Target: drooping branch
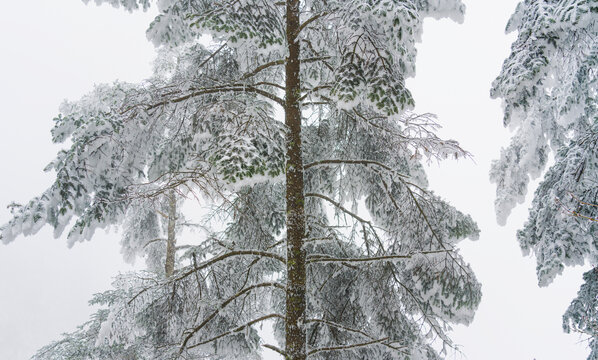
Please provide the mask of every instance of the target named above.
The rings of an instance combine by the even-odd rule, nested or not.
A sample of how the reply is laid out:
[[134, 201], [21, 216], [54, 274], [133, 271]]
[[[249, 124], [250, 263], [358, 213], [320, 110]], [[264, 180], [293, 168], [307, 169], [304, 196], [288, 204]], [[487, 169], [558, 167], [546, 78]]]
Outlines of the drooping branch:
[[241, 75], [240, 81], [245, 80], [256, 75], [260, 72], [271, 67], [283, 65], [286, 61], [283, 59], [277, 59], [279, 60], [272, 61], [258, 66], [254, 69], [252, 71], [245, 73], [242, 77]]
[[[314, 323], [320, 323], [346, 331], [356, 333], [361, 335], [371, 340], [377, 340], [373, 336], [361, 330], [348, 327], [328, 320], [322, 319], [309, 319], [305, 322], [309, 323], [313, 322]], [[382, 345], [386, 346], [394, 350], [405, 353], [402, 349], [406, 348], [406, 346], [400, 346], [392, 345], [392, 343], [382, 343]]]
[[[258, 66], [251, 71], [247, 72], [239, 78], [241, 81], [246, 80], [256, 75], [262, 71], [275, 66], [285, 65], [285, 59], [279, 59], [266, 63], [262, 64]], [[322, 57], [315, 57], [302, 59], [298, 60], [302, 63], [307, 63], [330, 59], [330, 56], [326, 56]]]
[[236, 251], [232, 251], [213, 258], [195, 266], [190, 270], [183, 273], [175, 277], [172, 281], [177, 281], [182, 279], [196, 272], [206, 268], [216, 263], [224, 260], [230, 257], [239, 256], [254, 256], [265, 257], [275, 259], [285, 264], [286, 264], [286, 259], [283, 257], [277, 254], [269, 252], [256, 250], [240, 250]]
[[286, 357], [287, 359], [286, 352], [279, 348], [273, 345], [269, 344], [262, 344], [263, 347], [267, 348], [276, 352], [283, 356], [286, 360]]
[[161, 241], [167, 241], [167, 239], [161, 238], [155, 238], [157, 239], [153, 239], [148, 241], [144, 244], [143, 248], [145, 248], [153, 243]]
[[226, 44], [226, 42], [222, 45], [203, 61], [198, 66], [198, 68], [201, 68], [212, 59], [222, 50], [225, 48]]
[[404, 185], [410, 195], [427, 226], [432, 233], [433, 237], [435, 238], [442, 249], [446, 250], [447, 255], [452, 259], [455, 264], [464, 271], [465, 275], [469, 278], [471, 277], [470, 273], [453, 255], [451, 249], [448, 249], [442, 240], [441, 240], [436, 231], [432, 226], [429, 219], [427, 215], [424, 211], [419, 202], [416, 198], [413, 192], [407, 184]]
[[250, 286], [243, 289], [230, 297], [222, 303], [220, 305], [217, 309], [208, 316], [198, 325], [192, 329], [189, 330], [180, 347], [179, 352], [179, 356], [187, 348], [187, 344], [190, 339], [199, 331], [204, 327], [223, 309], [229, 304], [236, 299], [245, 294], [255, 289], [265, 287], [272, 287], [280, 289], [286, 291], [285, 286], [279, 283], [275, 282], [264, 282], [266, 283], [261, 283]]
[[[213, 198], [214, 194], [218, 195], [222, 199], [226, 198], [222, 190], [222, 185], [211, 167], [207, 166], [205, 169], [199, 167], [187, 170], [172, 171], [166, 172], [155, 178], [149, 181], [127, 186], [127, 190], [125, 199], [130, 200], [140, 198], [153, 198], [167, 193], [171, 190], [175, 191], [181, 196], [186, 196], [177, 188], [184, 187], [191, 193], [195, 195], [194, 191], [188, 186], [188, 182], [192, 182], [202, 191], [203, 195]], [[169, 218], [166, 214], [158, 212], [165, 218]]]
[[395, 281], [400, 287], [402, 287], [409, 296], [417, 305], [423, 317], [424, 321], [428, 323], [432, 330], [442, 339], [445, 344], [451, 345], [450, 340], [447, 338], [439, 327], [437, 322], [432, 318], [428, 314], [427, 310], [429, 306], [421, 303], [421, 299], [416, 296], [411, 289], [402, 282], [398, 278], [393, 268], [391, 266], [390, 270]]
[[198, 89], [190, 89], [193, 91], [186, 95], [177, 98], [164, 100], [148, 106], [145, 111], [147, 111], [169, 104], [182, 102], [198, 96], [217, 93], [236, 92], [254, 93], [267, 98], [277, 103], [282, 106], [286, 103], [283, 99], [266, 91], [254, 87], [250, 85], [238, 84], [232, 84], [227, 86]]
[[384, 164], [377, 161], [369, 160], [354, 160], [332, 159], [326, 160], [321, 160], [306, 164], [304, 167], [306, 169], [322, 165], [327, 165], [350, 164], [356, 164], [366, 166], [366, 167], [372, 165], [380, 167], [390, 172], [399, 176], [407, 178], [408, 176], [401, 174], [397, 172], [389, 166]]
[[314, 355], [320, 352], [329, 351], [331, 351], [348, 350], [371, 345], [385, 342], [386, 341], [390, 339], [387, 336], [386, 338], [378, 339], [367, 342], [347, 345], [339, 345], [339, 346], [319, 348], [311, 350], [306, 354], [309, 356]]
[[346, 208], [338, 202], [324, 195], [316, 193], [306, 193], [304, 197], [315, 197], [320, 198], [330, 203], [340, 210], [353, 218], [359, 222], [365, 225], [370, 229], [377, 240], [379, 245], [383, 250], [383, 245], [381, 241], [373, 224], [369, 221], [363, 218]]
[[[255, 250], [241, 250], [237, 251], [234, 251], [217, 256], [200, 264], [195, 261], [192, 269], [180, 274], [175, 277], [171, 277], [168, 281], [173, 282], [179, 281], [187, 277], [213, 265], [230, 257], [237, 256], [257, 256], [275, 259], [283, 263], [286, 263], [286, 259], [279, 255], [273, 253]], [[154, 286], [147, 287], [141, 290], [128, 301], [129, 305], [135, 301], [135, 299], [150, 289], [161, 284], [157, 284]]]
[[268, 86], [277, 88], [281, 90], [284, 90], [284, 87], [278, 84], [270, 82], [262, 81], [261, 81], [254, 84], [252, 85], [257, 86]]
[[348, 263], [363, 262], [389, 261], [397, 259], [410, 259], [416, 256], [421, 255], [426, 255], [446, 253], [452, 250], [438, 250], [436, 251], [425, 251], [407, 254], [399, 255], [391, 255], [374, 257], [356, 258], [339, 258], [329, 257], [323, 254], [315, 254], [308, 257], [307, 263], [321, 263], [344, 262]]
[[[444, 158], [438, 153], [432, 153], [433, 148], [449, 148], [453, 151], [455, 158], [464, 157], [471, 157], [470, 153], [460, 147], [456, 141], [452, 140], [444, 140], [438, 137], [432, 130], [440, 126], [432, 120], [436, 117], [432, 114], [427, 113], [421, 114], [410, 114], [401, 118], [401, 121], [406, 127], [401, 131], [379, 125], [374, 121], [385, 118], [381, 116], [376, 116], [369, 118], [354, 108], [352, 111], [342, 110], [345, 115], [355, 120], [358, 118], [370, 126], [392, 136], [400, 139], [413, 148], [417, 153], [418, 149], [422, 149], [427, 153], [436, 158]], [[416, 136], [410, 135], [415, 132]]]
[[326, 16], [330, 14], [330, 12], [321, 12], [323, 13], [319, 13], [313, 16], [301, 24], [297, 32], [298, 34], [304, 29], [312, 23], [321, 18]]
[[231, 335], [240, 332], [246, 328], [262, 321], [274, 318], [279, 318], [284, 320], [284, 316], [277, 314], [268, 314], [253, 320], [240, 326], [236, 328], [211, 338], [194, 344], [187, 347], [189, 349], [204, 345], [217, 340], [223, 337]]
[[318, 85], [320, 86], [316, 86], [310, 89], [307, 89], [305, 94], [301, 96], [301, 97], [297, 100], [301, 102], [302, 101], [309, 96], [314, 93], [316, 93], [321, 90], [324, 89], [329, 89], [333, 86], [329, 85]]
[[[438, 243], [442, 249], [441, 252], [447, 253], [450, 258], [463, 270], [465, 274], [469, 277], [469, 272], [454, 257], [451, 253], [452, 249], [447, 248], [443, 241], [442, 241], [433, 227], [427, 215], [410, 187], [415, 185], [406, 181], [407, 176], [398, 173], [388, 166], [379, 162], [367, 160], [332, 160], [323, 160], [310, 163], [305, 165], [306, 169], [319, 165], [336, 164], [360, 164], [365, 166], [370, 165], [374, 165], [382, 168], [388, 171], [393, 175], [397, 175], [400, 181], [404, 186], [416, 206], [426, 225], [431, 232], [433, 237]], [[374, 226], [368, 221], [360, 217], [344, 207], [339, 203], [330, 198], [320, 194], [310, 193], [305, 196], [312, 196], [321, 198], [329, 202], [341, 210], [359, 221], [372, 227]], [[386, 181], [382, 180], [383, 185], [387, 194], [396, 210], [400, 212], [401, 210], [394, 197], [390, 194], [390, 190]]]
[[307, 193], [306, 192], [305, 197], [315, 197], [320, 198], [330, 203], [345, 213], [356, 219], [358, 221], [365, 224], [372, 225], [370, 221], [364, 219], [358, 215], [347, 209], [338, 202], [324, 195], [316, 193]]

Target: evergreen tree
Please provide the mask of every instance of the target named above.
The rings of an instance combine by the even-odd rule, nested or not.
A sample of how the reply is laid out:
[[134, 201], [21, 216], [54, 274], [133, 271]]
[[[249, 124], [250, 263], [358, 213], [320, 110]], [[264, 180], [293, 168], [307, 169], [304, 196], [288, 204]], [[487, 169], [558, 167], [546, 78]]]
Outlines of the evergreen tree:
[[[428, 190], [421, 160], [467, 155], [455, 141], [437, 138], [434, 116], [412, 114], [413, 100], [404, 79], [415, 74], [415, 44], [420, 38], [425, 16], [461, 18], [465, 7], [458, 1], [347, 1], [169, 0], [155, 2], [160, 12], [148, 30], [148, 37], [162, 48], [154, 77], [143, 83], [101, 86], [78, 102], [64, 104], [53, 131], [54, 142], [70, 141], [72, 145], [47, 167], [57, 172], [56, 181], [44, 194], [23, 206], [13, 205], [14, 218], [2, 228], [3, 242], [10, 242], [19, 234], [33, 234], [46, 223], [53, 226], [58, 237], [74, 218], [68, 235], [69, 243], [91, 238], [97, 228], [122, 224], [128, 227], [122, 242], [126, 254], [147, 254], [148, 244], [163, 244], [159, 253], [164, 265], [116, 278], [114, 290], [96, 296], [93, 302], [105, 305], [88, 324], [38, 352], [37, 359], [79, 358], [83, 359], [260, 358], [260, 347], [267, 347], [290, 359], [438, 359], [442, 356], [433, 345], [437, 339], [444, 347], [453, 345], [446, 333], [451, 323], [469, 324], [480, 300], [480, 285], [455, 248], [458, 241], [479, 234], [474, 222]], [[175, 257], [170, 247], [178, 219], [176, 195], [182, 199], [196, 198], [212, 205], [204, 222], [204, 238]], [[255, 326], [271, 320], [279, 346], [263, 343]], [[96, 0], [131, 10], [151, 6], [151, 0]], [[210, 34], [215, 45], [207, 48], [197, 40], [203, 34]], [[169, 241], [152, 241], [167, 232]], [[276, 118], [277, 111], [284, 112], [284, 124]]]
[[[594, 267], [598, 266], [598, 242], [596, 236], [598, 229], [598, 188], [595, 181], [598, 170], [598, 154], [596, 145], [598, 140], [597, 86], [598, 58], [598, 0], [527, 0], [521, 2], [507, 25], [507, 31], [518, 31], [518, 36], [500, 74], [492, 86], [492, 96], [503, 100], [505, 112], [504, 124], [517, 130], [509, 147], [501, 151], [501, 159], [492, 164], [491, 178], [497, 185], [496, 209], [499, 223], [504, 223], [513, 207], [523, 201], [529, 181], [542, 173], [552, 152], [555, 162], [547, 172], [535, 193], [528, 220], [516, 236], [525, 254], [533, 253], [537, 260], [537, 273], [540, 286], [547, 286], [566, 266], [581, 265], [587, 262]], [[597, 348], [597, 326], [595, 290], [598, 286], [594, 269], [584, 275], [585, 283], [564, 317], [564, 330], [579, 329], [593, 337], [591, 359], [595, 359]]]

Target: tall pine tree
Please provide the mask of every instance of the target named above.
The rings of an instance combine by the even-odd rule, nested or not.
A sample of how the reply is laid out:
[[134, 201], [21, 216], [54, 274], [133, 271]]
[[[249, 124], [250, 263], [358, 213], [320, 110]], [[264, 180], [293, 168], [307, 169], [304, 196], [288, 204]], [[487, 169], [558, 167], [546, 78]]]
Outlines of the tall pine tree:
[[[461, 18], [465, 7], [458, 1], [354, 1], [172, 0], [155, 2], [160, 12], [148, 30], [148, 37], [162, 48], [155, 76], [143, 83], [101, 86], [78, 102], [64, 104], [53, 131], [53, 141], [73, 144], [50, 164], [58, 179], [44, 194], [23, 206], [13, 205], [14, 218], [2, 228], [3, 242], [10, 242], [19, 234], [32, 234], [45, 224], [53, 225], [58, 237], [74, 218], [68, 237], [70, 243], [91, 238], [95, 229], [119, 223], [131, 225], [122, 242], [128, 253], [145, 253], [148, 244], [171, 244], [178, 213], [156, 229], [164, 205], [175, 214], [177, 206], [172, 197], [195, 198], [212, 205], [206, 216], [204, 237], [178, 256], [162, 248], [163, 270], [119, 276], [114, 290], [98, 295], [93, 301], [105, 305], [88, 324], [38, 352], [37, 359], [92, 358], [161, 359], [203, 357], [218, 359], [259, 358], [261, 346], [274, 350], [288, 359], [440, 359], [434, 344], [453, 345], [446, 333], [450, 323], [469, 324], [480, 300], [480, 285], [455, 248], [459, 240], [479, 234], [474, 222], [428, 190], [421, 160], [466, 155], [455, 141], [438, 139], [434, 117], [409, 113], [414, 103], [404, 79], [415, 74], [415, 44], [420, 37], [425, 16]], [[255, 326], [271, 320], [279, 346], [263, 342]], [[102, 1], [131, 10], [151, 6], [149, 1]], [[203, 34], [210, 34], [215, 45], [207, 48], [197, 40]], [[166, 230], [169, 242], [152, 241]], [[282, 110], [284, 123], [276, 117]]]

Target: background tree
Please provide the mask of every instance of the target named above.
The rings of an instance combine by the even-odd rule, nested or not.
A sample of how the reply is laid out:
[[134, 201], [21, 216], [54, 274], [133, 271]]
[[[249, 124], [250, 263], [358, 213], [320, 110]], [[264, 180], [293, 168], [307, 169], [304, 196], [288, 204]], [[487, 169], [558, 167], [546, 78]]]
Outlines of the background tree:
[[[490, 177], [497, 185], [496, 211], [499, 223], [504, 224], [512, 208], [525, 197], [530, 179], [541, 174], [549, 159], [549, 154], [554, 153], [555, 162], [546, 173], [535, 194], [528, 221], [516, 235], [525, 254], [533, 252], [537, 259], [537, 273], [540, 286], [547, 286], [558, 275], [562, 273], [565, 266], [581, 265], [588, 261], [593, 267], [598, 264], [598, 254], [596, 236], [598, 223], [590, 220], [597, 216], [598, 189], [596, 185], [598, 128], [596, 99], [598, 62], [598, 2], [590, 0], [528, 1], [520, 2], [507, 27], [507, 31], [519, 31], [509, 58], [505, 60], [502, 72], [494, 82], [491, 93], [494, 98], [502, 98], [505, 111], [504, 124], [516, 130], [510, 146], [502, 150], [500, 159], [493, 164]], [[564, 317], [564, 330], [579, 329], [593, 337], [591, 360], [596, 356], [597, 325], [595, 294], [595, 270], [591, 270], [584, 275], [585, 283]]]
[[[160, 13], [148, 31], [149, 38], [166, 47], [154, 78], [140, 85], [120, 84], [101, 88], [78, 103], [65, 106], [53, 132], [55, 142], [71, 137], [73, 145], [52, 163], [59, 177], [43, 196], [22, 207], [15, 206], [15, 218], [3, 228], [3, 240], [10, 241], [20, 232], [27, 234], [50, 222], [60, 234], [72, 216], [78, 217], [69, 234], [70, 242], [91, 237], [95, 228], [123, 222], [134, 209], [177, 191], [182, 195], [211, 197], [215, 208], [204, 239], [181, 256], [177, 271], [168, 277], [153, 273], [128, 275], [117, 280], [116, 289], [98, 298], [110, 308], [104, 318], [98, 314], [90, 332], [84, 327], [61, 346], [52, 346], [48, 356], [63, 356], [78, 340], [96, 338], [100, 351], [116, 351], [117, 357], [166, 358], [181, 356], [206, 356], [214, 358], [258, 357], [260, 344], [291, 358], [440, 358], [430, 339], [439, 338], [443, 345], [452, 345], [446, 333], [449, 323], [469, 323], [480, 298], [479, 284], [454, 247], [459, 239], [479, 233], [474, 222], [428, 191], [420, 159], [467, 155], [454, 141], [444, 141], [433, 135], [436, 124], [430, 115], [416, 116], [407, 111], [414, 105], [403, 79], [414, 74], [415, 49], [424, 16], [461, 18], [464, 7], [457, 1], [433, 2], [289, 1], [285, 3], [213, 1], [158, 1]], [[272, 319], [278, 341], [285, 349], [262, 343], [254, 325]], [[216, 46], [208, 51], [196, 41], [201, 33], [211, 33]], [[130, 9], [149, 6], [149, 2], [110, 2]], [[284, 127], [275, 117], [275, 106], [280, 106], [286, 115]], [[98, 356], [92, 348], [83, 358]]]

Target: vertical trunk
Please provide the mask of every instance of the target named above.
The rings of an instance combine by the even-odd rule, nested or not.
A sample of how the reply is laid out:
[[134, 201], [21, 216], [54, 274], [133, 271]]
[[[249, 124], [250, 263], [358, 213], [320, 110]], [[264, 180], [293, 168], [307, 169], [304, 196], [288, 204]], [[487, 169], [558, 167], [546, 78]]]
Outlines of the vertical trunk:
[[299, 56], [300, 50], [297, 38], [299, 27], [299, 0], [286, 0], [286, 33], [288, 45], [288, 56], [285, 67], [286, 74], [285, 95], [285, 123], [288, 131], [287, 142], [286, 195], [287, 225], [287, 282], [286, 305], [286, 355], [288, 360], [306, 360], [306, 335], [304, 324], [306, 301], [306, 274], [305, 253], [303, 246], [305, 229], [303, 168], [301, 138], [301, 114], [299, 102], [300, 92], [300, 80], [299, 73], [300, 67]]
[[176, 247], [175, 231], [176, 219], [176, 196], [174, 190], [171, 190], [168, 195], [168, 217], [167, 240], [166, 258], [165, 265], [165, 271], [166, 277], [170, 277], [174, 271], [174, 267]]

